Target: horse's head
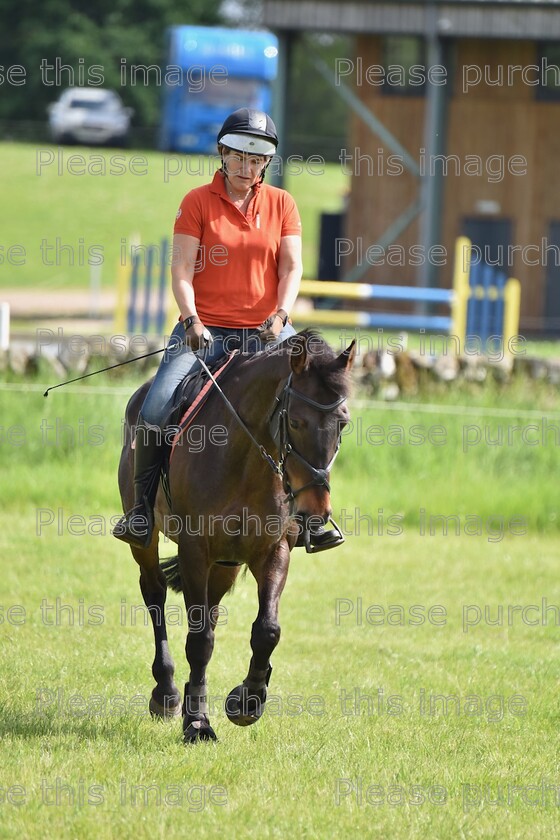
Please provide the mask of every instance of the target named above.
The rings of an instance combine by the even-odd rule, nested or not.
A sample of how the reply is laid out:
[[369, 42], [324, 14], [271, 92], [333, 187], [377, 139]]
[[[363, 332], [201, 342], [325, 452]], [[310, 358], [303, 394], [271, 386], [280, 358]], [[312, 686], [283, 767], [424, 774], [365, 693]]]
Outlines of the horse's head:
[[350, 386], [349, 375], [355, 356], [355, 341], [338, 356], [317, 333], [306, 331], [290, 339], [290, 355], [291, 375], [281, 395], [276, 435], [283, 472], [284, 487], [291, 501], [292, 509], [304, 530], [327, 523], [331, 515], [330, 488], [330, 471], [340, 445], [341, 432], [349, 419], [347, 400]]

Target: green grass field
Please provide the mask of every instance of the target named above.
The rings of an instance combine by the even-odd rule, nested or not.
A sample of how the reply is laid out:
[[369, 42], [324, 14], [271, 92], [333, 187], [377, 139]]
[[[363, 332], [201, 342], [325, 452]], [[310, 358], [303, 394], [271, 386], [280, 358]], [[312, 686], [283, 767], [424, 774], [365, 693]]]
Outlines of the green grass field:
[[[222, 700], [246, 673], [257, 597], [252, 577], [243, 578], [224, 602], [227, 613], [209, 670], [211, 718], [220, 742], [184, 748], [180, 723], [152, 722], [146, 708], [151, 688], [152, 630], [146, 626], [135, 566], [128, 549], [110, 536], [110, 520], [121, 512], [116, 479], [124, 406], [138, 379], [116, 374], [41, 396], [54, 377], [46, 365], [25, 385], [14, 376], [0, 387], [0, 445], [3, 495], [0, 510], [0, 586], [1, 694], [0, 837], [57, 836], [63, 838], [173, 838], [196, 832], [198, 837], [411, 838], [538, 838], [558, 835], [560, 786], [557, 736], [560, 614], [557, 554], [560, 519], [558, 495], [559, 400], [556, 386], [519, 377], [509, 385], [438, 385], [403, 404], [364, 407], [358, 392], [333, 476], [333, 507], [348, 540], [339, 550], [311, 556], [296, 550], [281, 607], [282, 640], [275, 653], [267, 713], [253, 728], [237, 729], [225, 717]], [[169, 235], [176, 208], [185, 192], [208, 177], [194, 175], [194, 160], [151, 153], [120, 152], [65, 148], [59, 161], [55, 147], [3, 143], [0, 152], [4, 171], [0, 287], [26, 287], [43, 296], [52, 289], [88, 287], [88, 248], [103, 256], [102, 285], [113, 284], [122, 241], [137, 233], [145, 244]], [[315, 275], [319, 212], [340, 209], [346, 182], [335, 166], [323, 176], [298, 176], [287, 183], [303, 215], [306, 275]], [[180, 597], [171, 592], [168, 601], [171, 643], [180, 687], [188, 677], [183, 647], [187, 620]], [[138, 155], [146, 158], [146, 175], [68, 171], [70, 155], [102, 155], [97, 166], [116, 167]], [[557, 354], [556, 344], [530, 345], [527, 352]], [[50, 266], [59, 236], [59, 264]], [[162, 538], [162, 557], [174, 553]], [[340, 338], [333, 329], [327, 336], [338, 347]]]
[[[467, 415], [450, 414], [449, 399], [433, 410], [353, 409], [354, 429], [345, 438], [333, 477], [333, 504], [348, 539], [339, 550], [311, 556], [296, 550], [281, 607], [282, 640], [274, 655], [268, 712], [256, 726], [240, 730], [226, 721], [222, 700], [247, 672], [250, 627], [256, 613], [255, 583], [247, 576], [224, 601], [228, 618], [219, 632], [208, 676], [218, 744], [183, 747], [179, 722], [163, 724], [149, 719], [146, 702], [151, 690], [152, 631], [144, 623], [135, 565], [127, 548], [106, 534], [109, 518], [119, 513], [116, 473], [123, 410], [134, 381], [115, 378], [97, 386], [55, 391], [46, 401], [38, 390], [1, 390], [3, 502], [0, 511], [1, 728], [0, 837], [53, 836], [75, 838], [218, 836], [424, 838], [539, 838], [558, 834], [560, 795], [558, 736], [559, 630], [557, 445], [550, 436], [532, 447], [512, 428], [536, 421], [525, 414], [529, 407], [556, 423], [559, 401], [549, 392], [510, 395], [511, 415], [499, 415], [505, 401], [497, 395], [470, 396]], [[188, 676], [183, 652], [186, 621], [180, 597], [169, 594], [171, 644], [180, 686]], [[513, 442], [494, 445], [499, 423]], [[447, 536], [437, 515], [459, 517], [447, 522]], [[474, 445], [474, 427], [487, 439]], [[162, 539], [162, 556], [173, 553]]]
[[[162, 237], [171, 237], [177, 207], [187, 191], [211, 180], [210, 160], [204, 157], [140, 151], [7, 143], [1, 143], [0, 154], [3, 176], [3, 200], [0, 215], [1, 242], [0, 287], [32, 287], [43, 290], [66, 288], [88, 288], [90, 277], [89, 261], [100, 264], [102, 286], [111, 288], [133, 237], [137, 236], [143, 244], [159, 244]], [[317, 269], [317, 248], [320, 213], [341, 209], [348, 180], [337, 165], [327, 164], [323, 175], [313, 175], [312, 171], [288, 176], [286, 186], [293, 194], [299, 206], [304, 232], [304, 263], [306, 276], [315, 276]]]

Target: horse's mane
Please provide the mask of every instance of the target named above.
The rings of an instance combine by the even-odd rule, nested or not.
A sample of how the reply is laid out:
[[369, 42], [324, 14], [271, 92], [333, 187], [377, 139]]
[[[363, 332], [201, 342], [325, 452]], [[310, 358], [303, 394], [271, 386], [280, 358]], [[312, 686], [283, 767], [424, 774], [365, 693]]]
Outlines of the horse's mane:
[[341, 396], [348, 396], [350, 388], [350, 378], [343, 366], [332, 367], [332, 363], [337, 359], [338, 355], [315, 328], [307, 328], [290, 337], [280, 344], [270, 347], [259, 352], [246, 354], [242, 353], [235, 359], [226, 373], [229, 378], [238, 369], [238, 365], [261, 365], [268, 358], [288, 357], [294, 345], [294, 339], [304, 339], [307, 351], [307, 362], [306, 369], [318, 376], [321, 383]]
[[297, 334], [305, 338], [310, 368], [318, 375], [324, 385], [342, 396], [347, 396], [350, 388], [350, 380], [344, 367], [333, 367], [332, 363], [338, 358], [337, 354], [316, 329], [308, 328]]

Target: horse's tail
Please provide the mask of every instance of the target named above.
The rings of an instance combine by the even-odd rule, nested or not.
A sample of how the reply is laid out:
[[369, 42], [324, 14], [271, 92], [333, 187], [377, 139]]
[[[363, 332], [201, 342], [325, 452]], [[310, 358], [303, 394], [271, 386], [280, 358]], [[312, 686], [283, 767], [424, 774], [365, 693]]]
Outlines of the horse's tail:
[[168, 585], [172, 590], [180, 593], [183, 591], [182, 582], [179, 570], [178, 555], [167, 559], [160, 563], [160, 567], [164, 574]]

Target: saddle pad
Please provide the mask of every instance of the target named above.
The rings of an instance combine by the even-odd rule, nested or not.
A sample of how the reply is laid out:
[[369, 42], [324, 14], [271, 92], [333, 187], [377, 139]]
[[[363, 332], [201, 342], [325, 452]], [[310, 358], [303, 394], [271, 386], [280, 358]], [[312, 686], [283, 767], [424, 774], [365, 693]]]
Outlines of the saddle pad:
[[[213, 385], [213, 381], [208, 379], [192, 403], [188, 406], [179, 423], [179, 428], [171, 443], [171, 449], [169, 457], [170, 462], [177, 444], [183, 434], [191, 423], [202, 407]], [[213, 374], [214, 379], [218, 379], [236, 355], [238, 351], [237, 350], [228, 356], [224, 362]]]

